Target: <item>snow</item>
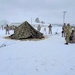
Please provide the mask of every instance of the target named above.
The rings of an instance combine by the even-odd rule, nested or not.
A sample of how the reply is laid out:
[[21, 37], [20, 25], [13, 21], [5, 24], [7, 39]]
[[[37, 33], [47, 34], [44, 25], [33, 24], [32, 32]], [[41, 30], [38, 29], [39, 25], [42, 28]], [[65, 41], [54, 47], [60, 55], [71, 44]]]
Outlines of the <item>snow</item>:
[[[6, 39], [3, 37], [8, 36], [9, 36], [5, 34], [5, 30], [1, 30], [0, 28], [0, 44], [1, 46], [4, 42], [6, 45], [6, 46], [0, 48], [0, 75], [75, 75], [75, 44], [64, 45], [65, 41], [65, 38], [63, 37], [61, 37], [61, 27], [53, 27], [53, 34], [48, 34], [48, 28], [46, 26], [47, 32], [47, 33], [44, 33], [43, 29], [45, 28], [43, 27], [42, 26], [41, 32], [45, 34], [43, 35], [48, 37], [47, 38], [40, 40], [22, 40], [24, 41], [16, 40]], [[14, 31], [10, 31], [10, 35], [11, 35], [13, 32]], [[56, 34], [54, 33], [58, 32], [58, 34]]]

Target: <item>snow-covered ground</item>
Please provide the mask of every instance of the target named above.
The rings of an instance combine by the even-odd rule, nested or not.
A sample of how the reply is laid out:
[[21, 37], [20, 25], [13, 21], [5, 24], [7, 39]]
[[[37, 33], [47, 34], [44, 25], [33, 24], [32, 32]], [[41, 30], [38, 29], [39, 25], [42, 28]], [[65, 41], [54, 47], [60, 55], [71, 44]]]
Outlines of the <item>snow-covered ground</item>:
[[[1, 30], [0, 28], [0, 44], [1, 46], [4, 42], [6, 45], [6, 46], [0, 48], [0, 75], [75, 75], [75, 44], [64, 45], [65, 41], [65, 38], [63, 37], [61, 37], [61, 27], [53, 27], [53, 32], [52, 36], [51, 33], [49, 36], [48, 31], [48, 27], [47, 29], [47, 33], [46, 33], [42, 30], [44, 29], [42, 26], [41, 32], [44, 33], [45, 36], [48, 36], [48, 38], [41, 40], [36, 41], [36, 40], [29, 41], [29, 40], [24, 41], [16, 40], [6, 39], [3, 37], [8, 36], [9, 36], [5, 34], [5, 30]], [[10, 31], [10, 35], [11, 35], [13, 32], [14, 31]], [[60, 33], [56, 35], [55, 34], [56, 32]]]

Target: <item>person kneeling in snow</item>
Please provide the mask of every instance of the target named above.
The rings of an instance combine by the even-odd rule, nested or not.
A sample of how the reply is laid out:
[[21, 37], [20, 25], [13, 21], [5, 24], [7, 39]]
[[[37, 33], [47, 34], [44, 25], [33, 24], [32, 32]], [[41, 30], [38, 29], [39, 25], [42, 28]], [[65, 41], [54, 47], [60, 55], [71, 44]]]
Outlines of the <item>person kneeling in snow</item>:
[[73, 29], [72, 32], [70, 36], [70, 40], [69, 38], [70, 42], [71, 43], [75, 43], [75, 31]]

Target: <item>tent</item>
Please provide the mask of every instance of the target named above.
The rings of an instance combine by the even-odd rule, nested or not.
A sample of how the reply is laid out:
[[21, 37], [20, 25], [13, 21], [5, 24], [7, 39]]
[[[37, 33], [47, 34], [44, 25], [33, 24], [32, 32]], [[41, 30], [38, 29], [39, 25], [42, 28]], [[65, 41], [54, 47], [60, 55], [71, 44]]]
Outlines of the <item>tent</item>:
[[40, 38], [38, 39], [44, 38], [43, 34], [42, 33], [38, 31], [34, 28], [26, 21], [22, 23], [22, 24], [15, 28], [14, 32], [15, 33], [10, 36], [8, 36], [12, 39], [23, 39], [36, 38]]

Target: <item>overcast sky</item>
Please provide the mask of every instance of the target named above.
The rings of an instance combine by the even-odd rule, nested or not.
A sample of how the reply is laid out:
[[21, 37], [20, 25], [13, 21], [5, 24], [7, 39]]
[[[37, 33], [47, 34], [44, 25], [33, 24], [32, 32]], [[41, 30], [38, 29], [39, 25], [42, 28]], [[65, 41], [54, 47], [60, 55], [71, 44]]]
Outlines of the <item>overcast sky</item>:
[[31, 21], [31, 17], [32, 18], [32, 22], [34, 22], [37, 17], [41, 20], [39, 21], [45, 21], [47, 23], [63, 23], [63, 11], [67, 11], [65, 15], [65, 22], [73, 24], [75, 24], [75, 0], [0, 0], [0, 21], [2, 20], [6, 20], [10, 22], [22, 22], [28, 20], [26, 21]]

